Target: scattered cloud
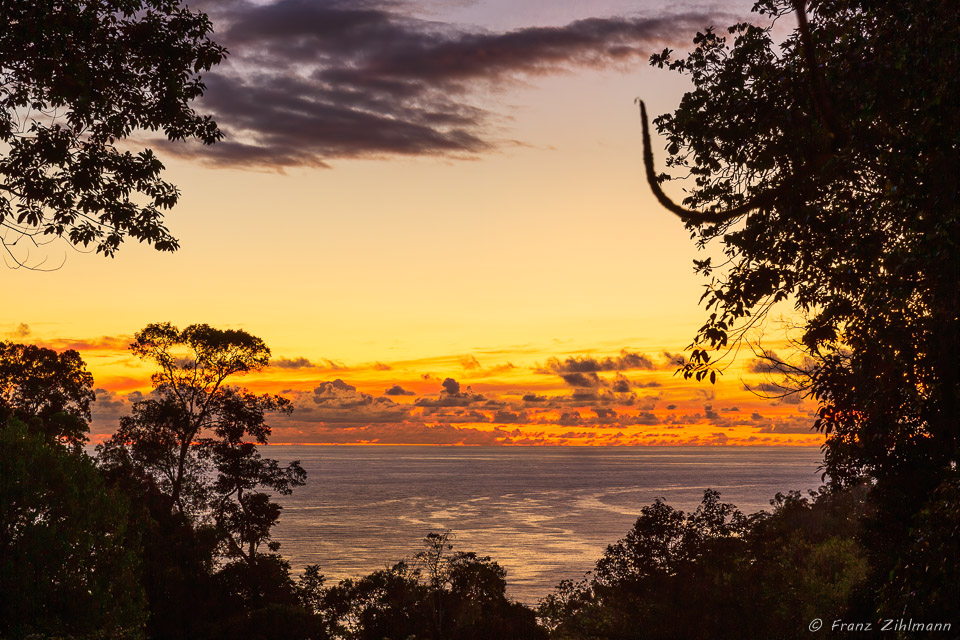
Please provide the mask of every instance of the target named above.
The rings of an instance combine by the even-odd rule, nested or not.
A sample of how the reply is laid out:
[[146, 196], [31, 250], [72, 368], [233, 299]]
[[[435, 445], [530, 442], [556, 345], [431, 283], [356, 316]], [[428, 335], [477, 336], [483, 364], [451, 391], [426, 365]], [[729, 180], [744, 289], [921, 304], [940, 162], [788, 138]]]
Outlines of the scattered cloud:
[[[102, 388], [96, 388], [94, 391], [96, 398], [94, 402], [91, 406], [92, 422], [97, 425], [104, 424], [115, 424], [121, 416], [129, 414], [132, 402], [129, 395], [125, 397], [115, 392]], [[137, 400], [142, 399], [139, 393]]]
[[621, 393], [629, 393], [632, 386], [629, 379], [621, 373], [617, 373], [612, 383], [611, 387], [614, 392]]
[[665, 369], [675, 369], [683, 366], [688, 363], [685, 355], [664, 351], [661, 355], [664, 361], [662, 367]]
[[750, 359], [745, 370], [749, 373], [774, 373], [779, 372], [783, 362], [776, 352], [771, 350], [764, 350], [761, 357]]
[[412, 391], [404, 390], [401, 386], [396, 384], [384, 391], [384, 395], [391, 396], [408, 396], [417, 395]]
[[[518, 430], [508, 431], [497, 427], [484, 429], [440, 423], [435, 424], [415, 423], [383, 423], [351, 426], [347, 425], [339, 425], [309, 434], [310, 441], [334, 444], [366, 443], [387, 444], [475, 445], [502, 445], [517, 444], [517, 439], [522, 433]], [[275, 436], [294, 441], [307, 435], [294, 428], [287, 427], [275, 430]]]
[[439, 396], [423, 397], [416, 401], [416, 406], [432, 408], [445, 407], [464, 407], [488, 402], [487, 398], [479, 394], [474, 394], [472, 390], [469, 386], [462, 390], [459, 382], [452, 378], [447, 377], [441, 383], [442, 389]]
[[460, 384], [455, 380], [451, 378], [447, 378], [442, 382], [443, 392], [449, 395], [454, 396], [460, 395]]
[[743, 383], [745, 388], [752, 393], [762, 398], [774, 401], [779, 404], [799, 405], [802, 401], [801, 391], [799, 389], [773, 382], [762, 382], [757, 384], [749, 384]]
[[569, 357], [562, 361], [557, 358], [549, 358], [545, 364], [536, 368], [535, 372], [543, 374], [591, 373], [611, 371], [644, 370], [653, 370], [658, 368], [647, 355], [639, 353], [633, 353], [623, 349], [618, 356], [599, 359], [590, 356], [576, 357]]
[[292, 420], [315, 423], [349, 424], [353, 425], [375, 422], [392, 422], [403, 421], [407, 416], [407, 409], [388, 398], [375, 396], [360, 391], [354, 386], [347, 383], [340, 379], [322, 382], [309, 393], [294, 394], [293, 398], [295, 410]]
[[491, 422], [498, 424], [516, 424], [528, 422], [528, 417], [527, 412], [519, 411], [497, 410], [491, 418]]
[[296, 358], [277, 358], [270, 361], [270, 365], [284, 369], [319, 369], [325, 371], [344, 371], [348, 369], [347, 365], [337, 361], [324, 358], [315, 362], [302, 357]]
[[710, 388], [696, 387], [694, 390], [695, 395], [701, 400], [705, 402], [711, 402], [715, 400], [716, 396], [716, 392], [714, 388]]
[[15, 329], [7, 334], [11, 338], [15, 340], [22, 340], [26, 338], [31, 335], [31, 330], [28, 324], [24, 323], [19, 323]]
[[301, 357], [290, 359], [283, 357], [271, 360], [270, 365], [285, 369], [292, 369], [311, 368], [315, 367], [314, 363], [303, 357]]
[[561, 374], [561, 378], [570, 386], [578, 388], [594, 388], [602, 386], [605, 384], [595, 372], [588, 373], [569, 373]]
[[816, 417], [805, 414], [796, 414], [783, 417], [765, 417], [753, 412], [751, 416], [751, 421], [757, 428], [757, 433], [780, 434], [814, 434], [813, 427]]
[[[298, 387], [286, 377], [268, 372], [245, 381], [257, 393], [271, 391], [273, 385], [293, 401], [294, 414], [270, 416], [276, 442], [354, 442], [464, 444], [686, 444], [775, 444], [793, 439], [815, 444], [816, 434], [810, 430], [816, 416], [801, 406], [794, 408], [783, 402], [774, 408], [758, 399], [746, 400], [740, 385], [652, 385], [667, 376], [661, 359], [641, 358], [642, 354], [624, 350], [615, 356], [550, 358], [536, 369], [509, 366], [510, 386], [492, 376], [474, 356], [445, 356], [420, 363], [403, 363], [404, 375], [385, 381], [380, 369], [369, 364], [350, 369], [355, 377], [349, 382], [337, 376]], [[120, 417], [129, 413], [134, 403], [145, 398], [143, 373], [137, 378], [114, 375], [100, 380], [93, 412], [93, 441], [113, 431]], [[289, 356], [273, 361], [279, 370], [319, 370], [332, 366], [346, 370], [346, 365], [330, 360], [312, 360], [303, 356]], [[90, 348], [125, 346], [129, 337], [107, 337], [94, 340], [61, 340], [59, 344]], [[734, 403], [724, 389], [733, 386], [741, 393]], [[414, 367], [428, 365], [441, 373], [423, 374]], [[423, 379], [434, 389], [424, 391]], [[109, 366], [124, 366], [114, 358]]]
[[128, 352], [129, 346], [133, 340], [133, 336], [104, 336], [99, 338], [87, 339], [60, 338], [33, 342], [38, 346], [49, 348], [57, 351], [76, 350], [82, 354], [86, 352]]
[[777, 374], [791, 376], [806, 374], [814, 370], [817, 362], [807, 354], [798, 354], [788, 360], [780, 356], [775, 350], [763, 350], [758, 357], [749, 360], [745, 369], [747, 373], [768, 374]]
[[333, 381], [323, 382], [313, 390], [313, 402], [318, 405], [327, 407], [344, 408], [352, 408], [362, 406], [367, 406], [381, 402], [392, 404], [392, 401], [382, 399], [357, 391], [356, 387], [348, 384], [339, 378]]

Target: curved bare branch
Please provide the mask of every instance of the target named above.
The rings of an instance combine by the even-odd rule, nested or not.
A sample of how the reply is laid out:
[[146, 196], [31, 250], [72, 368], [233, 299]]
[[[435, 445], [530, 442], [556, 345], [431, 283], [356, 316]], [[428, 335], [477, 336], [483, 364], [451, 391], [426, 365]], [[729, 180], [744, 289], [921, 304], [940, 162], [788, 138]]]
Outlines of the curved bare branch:
[[[688, 209], [673, 202], [660, 187], [654, 166], [648, 119], [644, 102], [638, 99], [641, 112], [643, 140], [643, 155], [647, 181], [660, 204], [686, 222], [696, 224], [714, 224], [726, 222], [752, 211], [773, 204], [783, 192], [803, 178], [822, 167], [832, 156], [828, 153], [815, 168], [796, 173], [777, 186], [758, 194], [743, 204], [723, 211], [705, 212]], [[811, 94], [819, 118], [832, 137], [834, 150], [846, 143], [847, 137], [825, 89], [822, 72], [817, 63], [813, 42], [806, 15], [805, 0], [791, 0], [798, 17], [798, 28], [803, 56], [810, 73]]]
[[751, 199], [747, 202], [731, 209], [718, 212], [703, 212], [685, 208], [673, 202], [660, 187], [654, 167], [652, 148], [647, 115], [644, 102], [639, 100], [641, 112], [643, 139], [643, 155], [647, 181], [660, 204], [685, 221], [696, 224], [712, 224], [725, 222], [745, 214], [750, 211], [772, 203], [776, 198], [782, 187], [775, 188], [764, 192]]

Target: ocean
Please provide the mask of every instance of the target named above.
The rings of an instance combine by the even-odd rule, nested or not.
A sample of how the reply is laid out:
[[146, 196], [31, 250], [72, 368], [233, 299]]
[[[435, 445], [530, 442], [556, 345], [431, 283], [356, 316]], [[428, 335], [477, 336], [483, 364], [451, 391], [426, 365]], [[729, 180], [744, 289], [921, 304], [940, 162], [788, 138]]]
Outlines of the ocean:
[[285, 462], [298, 459], [308, 474], [307, 485], [277, 499], [284, 508], [273, 538], [281, 543], [281, 552], [297, 572], [309, 564], [319, 564], [329, 582], [348, 577], [358, 577], [411, 557], [422, 548], [421, 540], [428, 532], [452, 531], [455, 550], [471, 551], [499, 562], [507, 571], [508, 597], [532, 605], [552, 591], [561, 579], [578, 579], [591, 570], [608, 545], [618, 540], [632, 527], [642, 507], [659, 497], [675, 508], [690, 512], [699, 504], [705, 489], [719, 490], [722, 500], [737, 505], [745, 514], [769, 508], [769, 502], [778, 491], [817, 489], [820, 484], [821, 453], [818, 448], [528, 447], [339, 446], [276, 445], [262, 448], [263, 455]]

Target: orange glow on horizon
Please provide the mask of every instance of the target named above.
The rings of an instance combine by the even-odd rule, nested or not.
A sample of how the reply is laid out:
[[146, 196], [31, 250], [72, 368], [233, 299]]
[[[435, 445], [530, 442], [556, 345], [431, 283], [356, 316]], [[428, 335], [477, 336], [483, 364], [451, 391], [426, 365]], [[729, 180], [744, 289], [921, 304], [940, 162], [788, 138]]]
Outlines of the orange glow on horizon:
[[[279, 366], [233, 378], [227, 382], [256, 392], [282, 395], [294, 402], [294, 415], [272, 417], [273, 444], [500, 446], [821, 446], [825, 436], [809, 431], [816, 417], [814, 404], [799, 397], [775, 402], [755, 395], [745, 388], [764, 379], [742, 367], [737, 380], [728, 374], [713, 385], [688, 381], [674, 375], [675, 369], [652, 351], [621, 349], [612, 353], [584, 351], [554, 352], [547, 346], [524, 353], [497, 353], [497, 361], [487, 362], [463, 355], [371, 364], [327, 366], [278, 358]], [[83, 353], [94, 376], [99, 398], [91, 436], [93, 443], [101, 441], [112, 432], [119, 417], [150, 392], [150, 369], [124, 350], [105, 351], [100, 345]], [[601, 370], [566, 374], [559, 367]]]

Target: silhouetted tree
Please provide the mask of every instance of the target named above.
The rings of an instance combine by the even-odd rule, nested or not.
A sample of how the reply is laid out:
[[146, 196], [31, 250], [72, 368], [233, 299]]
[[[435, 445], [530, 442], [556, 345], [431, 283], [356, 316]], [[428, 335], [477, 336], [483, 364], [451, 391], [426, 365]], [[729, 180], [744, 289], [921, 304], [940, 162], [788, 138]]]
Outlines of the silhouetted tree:
[[271, 552], [280, 547], [269, 538], [281, 511], [268, 492], [286, 494], [305, 482], [305, 473], [297, 461], [284, 467], [260, 455], [257, 445], [266, 444], [270, 434], [266, 413], [291, 411], [290, 401], [278, 396], [253, 394], [226, 384], [230, 377], [265, 368], [271, 353], [262, 340], [243, 331], [215, 329], [206, 325], [192, 325], [182, 330], [166, 323], [150, 325], [136, 334], [131, 351], [159, 367], [152, 380], [156, 389], [145, 399], [134, 404], [131, 416], [122, 417], [117, 432], [97, 449], [101, 467], [115, 485], [133, 498], [138, 509], [134, 526], [144, 533], [144, 579], [151, 615], [148, 629], [153, 638], [174, 639], [226, 637], [224, 629], [258, 628], [262, 620], [277, 616], [277, 606], [293, 616], [310, 616], [300, 605], [287, 563], [277, 555], [260, 551], [265, 543]]
[[[820, 404], [815, 427], [826, 434], [825, 469], [835, 487], [858, 485], [866, 477], [875, 482], [870, 498], [877, 508], [863, 529], [878, 594], [914, 543], [921, 528], [931, 534], [928, 514], [939, 511], [956, 482], [960, 451], [960, 188], [960, 85], [956, 80], [960, 14], [951, 0], [921, 0], [893, 3], [841, 0], [811, 0], [808, 23], [802, 1], [763, 0], [755, 6], [761, 13], [779, 17], [795, 12], [799, 28], [778, 45], [767, 27], [735, 24], [728, 39], [709, 29], [697, 36], [693, 53], [673, 61], [669, 50], [653, 57], [653, 64], [688, 74], [695, 87], [684, 96], [677, 111], [654, 120], [668, 144], [667, 166], [694, 177], [684, 204], [694, 215], [675, 207], [700, 246], [720, 240], [727, 260], [715, 266], [709, 258], [694, 263], [709, 280], [704, 298], [710, 315], [697, 336], [685, 375], [713, 379], [720, 368], [710, 350], [730, 348], [778, 301], [792, 300], [800, 318], [800, 342], [810, 359], [804, 391]], [[895, 606], [898, 611], [923, 606], [915, 595], [953, 578], [938, 564], [922, 577], [927, 586], [897, 591], [906, 599]], [[943, 532], [935, 538], [960, 546], [960, 540]], [[656, 183], [649, 149], [645, 155], [651, 180]]]
[[209, 145], [221, 137], [211, 118], [196, 114], [188, 104], [205, 90], [199, 73], [219, 63], [227, 52], [207, 37], [213, 28], [206, 14], [188, 9], [175, 0], [3, 1], [0, 7], [4, 27], [0, 33], [0, 141], [4, 150], [0, 157], [0, 245], [17, 264], [34, 266], [24, 245], [55, 237], [112, 256], [126, 235], [148, 243], [165, 252], [177, 249], [177, 243], [162, 223], [162, 210], [172, 207], [180, 196], [175, 186], [160, 179], [163, 166], [149, 149], [134, 153], [119, 150], [116, 144], [136, 131], [160, 131], [171, 140], [195, 138]]
[[449, 530], [441, 533], [431, 532], [423, 540], [425, 548], [417, 553], [414, 557], [418, 569], [425, 577], [432, 601], [433, 617], [433, 633], [438, 636], [442, 635], [444, 611], [443, 593], [448, 582], [452, 568], [452, 559], [449, 555], [453, 548], [452, 541], [452, 534]]
[[20, 638], [35, 633], [73, 634], [78, 637], [140, 637], [146, 616], [143, 590], [139, 582], [139, 531], [129, 528], [128, 503], [124, 496], [109, 487], [81, 446], [87, 439], [93, 379], [77, 352], [0, 342], [0, 637]]
[[142, 540], [142, 564], [141, 579], [149, 610], [147, 637], [156, 640], [188, 640], [202, 636], [208, 626], [224, 620], [220, 605], [225, 598], [219, 591], [220, 584], [214, 576], [218, 562], [218, 550], [221, 545], [220, 537], [212, 523], [196, 522], [185, 514], [170, 510], [169, 498], [153, 476], [126, 459], [112, 459], [110, 465], [101, 464], [101, 468], [111, 488], [127, 498], [131, 506], [128, 528], [138, 532]]
[[77, 448], [87, 441], [86, 435], [91, 417], [90, 404], [96, 397], [92, 389], [93, 380], [78, 352], [70, 350], [59, 353], [51, 349], [0, 341], [0, 430], [8, 419], [14, 416], [34, 431], [53, 441]]
[[403, 562], [356, 580], [345, 580], [328, 589], [322, 589], [322, 580], [316, 567], [309, 570], [299, 584], [302, 601], [310, 604], [323, 620], [332, 638], [356, 640], [406, 639], [413, 638], [440, 640], [455, 638], [466, 640], [508, 640], [518, 638], [534, 640], [546, 637], [546, 631], [537, 625], [534, 612], [506, 597], [505, 570], [488, 557], [480, 557], [471, 552], [452, 552], [451, 535], [446, 532], [429, 534], [424, 540], [424, 549], [415, 555], [413, 565]]
[[218, 420], [211, 437], [202, 438], [198, 443], [200, 461], [211, 465], [216, 474], [210, 489], [212, 514], [229, 546], [228, 555], [253, 563], [262, 544], [266, 542], [270, 551], [276, 551], [280, 544], [269, 542], [271, 529], [279, 517], [281, 509], [267, 494], [257, 489], [264, 488], [281, 495], [289, 495], [294, 487], [305, 484], [306, 474], [297, 461], [282, 468], [276, 460], [262, 458], [257, 449], [257, 444], [266, 444], [270, 431], [263, 420], [266, 411], [291, 411], [290, 402], [277, 396], [259, 396], [231, 388], [223, 388], [216, 394], [211, 409]]
[[131, 351], [161, 368], [153, 375], [154, 397], [135, 403], [132, 415], [122, 418], [115, 434], [99, 448], [101, 461], [107, 468], [128, 466], [151, 477], [168, 499], [169, 510], [189, 516], [198, 522], [211, 521], [225, 546], [225, 556], [246, 560], [253, 570], [260, 545], [270, 539], [270, 530], [279, 517], [280, 509], [261, 488], [285, 495], [304, 483], [306, 475], [297, 460], [283, 468], [274, 460], [262, 458], [256, 446], [266, 444], [271, 431], [265, 420], [265, 412], [291, 412], [291, 402], [279, 396], [257, 395], [224, 385], [228, 377], [261, 369], [269, 363], [270, 351], [261, 340], [241, 330], [219, 330], [206, 325], [192, 325], [181, 331], [168, 323], [149, 325], [135, 336]]
[[486, 639], [519, 637], [534, 638], [541, 633], [536, 627], [533, 613], [521, 604], [510, 602], [506, 597], [506, 571], [488, 556], [479, 557], [475, 552], [453, 551], [451, 531], [429, 533], [423, 540], [424, 548], [414, 556], [415, 574], [426, 588], [429, 607], [432, 611], [432, 637], [439, 639], [448, 637]]
[[344, 580], [326, 590], [321, 615], [327, 620], [331, 637], [353, 640], [368, 640], [403, 639], [420, 635], [432, 637], [433, 618], [429, 592], [419, 581], [417, 573], [405, 562], [400, 562], [389, 568], [374, 572], [362, 578]]
[[707, 491], [699, 508], [689, 516], [658, 500], [642, 510], [637, 522], [624, 538], [609, 547], [592, 574], [578, 582], [563, 581], [554, 593], [541, 601], [538, 614], [553, 638], [580, 640], [649, 638], [653, 640], [711, 638], [757, 639], [809, 637], [808, 625], [813, 618], [836, 619], [859, 614], [866, 621], [871, 615], [861, 599], [868, 570], [865, 555], [855, 537], [863, 505], [863, 491], [823, 492], [812, 503], [797, 493], [776, 496], [773, 513], [762, 512], [745, 517], [730, 504], [722, 503], [716, 491]]
[[[694, 84], [676, 112], [654, 120], [668, 142], [668, 164], [696, 178], [685, 205], [704, 212], [706, 218], [687, 221], [700, 246], [721, 239], [729, 265], [716, 268], [709, 259], [696, 262], [698, 270], [711, 278], [705, 298], [711, 316], [699, 332], [686, 374], [700, 377], [715, 370], [708, 349], [726, 347], [757, 321], [774, 302], [791, 298], [804, 319], [802, 343], [816, 361], [809, 390], [821, 404], [818, 427], [829, 435], [826, 465], [835, 482], [855, 482], [863, 472], [876, 476], [948, 469], [960, 459], [960, 303], [960, 144], [959, 85], [945, 79], [955, 77], [958, 16], [954, 2], [939, 0], [889, 4], [848, 0], [811, 1], [809, 28], [797, 30], [778, 47], [768, 28], [739, 24], [730, 29], [732, 44], [711, 29], [697, 36], [695, 50], [684, 59], [671, 60], [669, 49], [652, 61], [689, 75]], [[709, 217], [764, 193], [775, 195], [734, 219]], [[780, 16], [791, 12], [794, 1], [766, 0], [757, 4], [759, 12]]]

